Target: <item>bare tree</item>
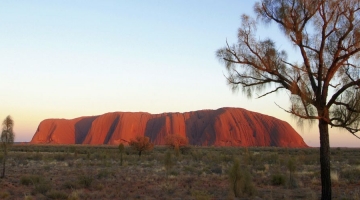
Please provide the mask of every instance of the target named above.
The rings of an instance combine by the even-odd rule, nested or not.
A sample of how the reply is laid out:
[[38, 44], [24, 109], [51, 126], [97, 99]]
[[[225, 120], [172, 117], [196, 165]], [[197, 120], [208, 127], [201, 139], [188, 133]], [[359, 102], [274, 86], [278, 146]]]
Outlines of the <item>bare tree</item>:
[[[320, 152], [322, 195], [322, 199], [331, 199], [329, 126], [344, 128], [356, 137], [355, 133], [359, 131], [360, 117], [360, 69], [358, 65], [360, 46], [360, 0], [263, 0], [255, 4], [254, 8], [258, 21], [246, 15], [242, 15], [242, 24], [238, 31], [238, 42], [233, 45], [227, 44], [224, 48], [217, 50], [217, 56], [225, 65], [228, 72], [227, 80], [232, 89], [236, 90], [240, 87], [250, 98], [255, 91], [261, 92], [258, 98], [283, 90], [289, 94], [290, 108], [282, 108], [294, 116], [298, 117], [299, 121], [306, 120], [318, 121], [318, 125], [320, 136]], [[277, 24], [285, 37], [298, 51], [302, 58], [300, 63], [289, 61], [286, 52], [277, 48], [271, 39], [260, 40], [256, 34], [258, 22]]]
[[1, 147], [3, 151], [3, 168], [1, 178], [4, 178], [5, 176], [5, 168], [7, 157], [9, 146], [13, 144], [14, 140], [14, 134], [13, 129], [14, 123], [11, 117], [9, 116], [7, 116], [3, 122], [2, 125], [3, 126], [1, 135], [0, 139]]

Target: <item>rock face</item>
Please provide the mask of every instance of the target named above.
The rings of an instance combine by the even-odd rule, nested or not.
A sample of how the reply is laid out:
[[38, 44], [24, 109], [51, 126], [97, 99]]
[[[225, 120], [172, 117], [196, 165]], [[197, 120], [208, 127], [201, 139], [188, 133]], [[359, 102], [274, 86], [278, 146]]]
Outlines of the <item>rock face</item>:
[[47, 119], [41, 122], [30, 143], [35, 144], [111, 144], [116, 145], [122, 143], [126, 143], [138, 135], [150, 137], [151, 141], [157, 145], [165, 144], [165, 137], [170, 134], [178, 134], [188, 137], [190, 145], [215, 146], [267, 146], [290, 147], [307, 147], [301, 136], [287, 123], [276, 118], [239, 108], [222, 108], [215, 110], [204, 110], [182, 113], [172, 113], [152, 114], [141, 112], [120, 112], [108, 113], [98, 116], [82, 117], [70, 120], [62, 119]]

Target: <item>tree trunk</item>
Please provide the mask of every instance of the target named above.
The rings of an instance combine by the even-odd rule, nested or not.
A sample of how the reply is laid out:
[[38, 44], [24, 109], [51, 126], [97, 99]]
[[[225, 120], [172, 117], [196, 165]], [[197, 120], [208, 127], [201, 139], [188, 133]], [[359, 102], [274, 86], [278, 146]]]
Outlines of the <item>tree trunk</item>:
[[4, 150], [3, 164], [3, 168], [1, 178], [4, 178], [5, 176], [5, 166], [6, 162], [7, 154], [6, 150]]
[[333, 197], [331, 195], [332, 193], [331, 185], [330, 170], [330, 152], [329, 135], [328, 124], [323, 120], [319, 120], [320, 143], [320, 154], [321, 174], [322, 193], [321, 198], [323, 200], [329, 200]]
[[121, 151], [120, 158], [120, 162], [121, 160], [120, 164], [122, 167], [123, 163], [123, 153]]
[[237, 184], [237, 177], [235, 177], [233, 188], [234, 194], [236, 198], [239, 197], [238, 191], [237, 187], [238, 189]]

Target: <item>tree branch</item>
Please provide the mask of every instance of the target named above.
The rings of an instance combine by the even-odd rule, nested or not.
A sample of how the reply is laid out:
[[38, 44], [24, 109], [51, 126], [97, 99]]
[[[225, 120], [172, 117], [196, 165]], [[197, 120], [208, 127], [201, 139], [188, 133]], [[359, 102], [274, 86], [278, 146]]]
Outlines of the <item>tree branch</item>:
[[351, 82], [345, 85], [340, 89], [336, 92], [335, 93], [331, 98], [327, 104], [326, 107], [329, 108], [333, 105], [338, 97], [345, 91], [349, 88], [353, 86], [360, 86], [360, 79], [356, 80], [358, 81]]
[[335, 101], [334, 104], [337, 105], [343, 106], [348, 110], [355, 113], [360, 113], [360, 110], [353, 109], [353, 107], [346, 103]]
[[261, 98], [267, 95], [275, 92], [280, 89], [284, 89], [284, 87], [280, 87], [282, 86], [278, 87], [275, 89], [271, 91], [257, 97], [257, 99]]
[[274, 103], [281, 109], [288, 113], [296, 116], [300, 118], [307, 119], [321, 119], [321, 118], [317, 116], [303, 115], [300, 114], [295, 111], [293, 107], [290, 111], [283, 108], [277, 104], [276, 103], [276, 102]]

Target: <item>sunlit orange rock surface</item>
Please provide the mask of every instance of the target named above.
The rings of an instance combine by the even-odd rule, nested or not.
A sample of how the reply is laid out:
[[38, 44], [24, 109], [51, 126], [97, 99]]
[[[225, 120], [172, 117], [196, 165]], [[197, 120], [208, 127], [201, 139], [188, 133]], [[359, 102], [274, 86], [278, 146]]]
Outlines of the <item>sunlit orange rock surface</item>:
[[172, 113], [152, 114], [141, 112], [114, 112], [96, 116], [82, 117], [70, 120], [64, 119], [47, 119], [41, 122], [31, 141], [31, 144], [113, 144], [126, 143], [138, 135], [150, 137], [151, 141], [158, 145], [165, 144], [165, 139], [168, 134], [178, 134], [188, 137], [190, 145], [215, 146], [267, 146], [290, 147], [307, 147], [301, 136], [287, 123], [276, 118], [258, 113], [239, 108], [221, 108], [216, 110], [204, 110], [181, 113]]

